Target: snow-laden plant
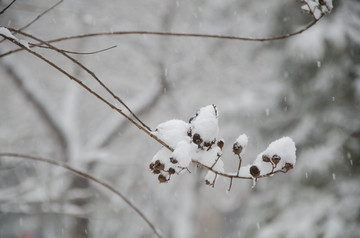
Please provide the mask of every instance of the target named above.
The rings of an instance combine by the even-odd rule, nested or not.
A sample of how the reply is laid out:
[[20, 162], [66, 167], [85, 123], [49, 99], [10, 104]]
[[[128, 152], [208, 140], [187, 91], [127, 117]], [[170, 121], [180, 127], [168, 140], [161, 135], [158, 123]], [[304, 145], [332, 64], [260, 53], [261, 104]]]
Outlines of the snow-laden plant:
[[205, 168], [209, 170], [205, 178], [205, 184], [214, 186], [218, 176], [228, 177], [230, 181], [229, 189], [230, 191], [233, 178], [246, 179], [252, 179], [255, 183], [258, 178], [267, 177], [279, 172], [285, 173], [294, 167], [296, 160], [296, 149], [295, 144], [290, 137], [284, 137], [271, 143], [266, 150], [260, 153], [252, 165], [242, 166], [242, 155], [248, 143], [248, 137], [244, 134], [241, 135], [234, 141], [232, 149], [234, 154], [238, 157], [239, 163], [237, 170], [234, 172], [225, 172], [222, 157], [222, 151], [224, 144], [224, 140], [218, 138], [219, 131], [218, 122], [218, 111], [215, 105], [209, 105], [199, 109], [195, 116], [190, 118], [188, 123], [181, 120], [170, 120], [159, 124], [153, 134], [172, 148], [163, 147], [153, 157], [149, 167], [152, 172], [157, 175], [160, 183], [168, 182], [172, 176], [186, 171], [190, 172], [189, 167], [192, 162], [197, 165]]
[[302, 5], [302, 9], [309, 14], [315, 19], [317, 20], [321, 18], [324, 15], [330, 13], [333, 7], [333, 5], [332, 0], [301, 0], [302, 3], [304, 3], [304, 5]]

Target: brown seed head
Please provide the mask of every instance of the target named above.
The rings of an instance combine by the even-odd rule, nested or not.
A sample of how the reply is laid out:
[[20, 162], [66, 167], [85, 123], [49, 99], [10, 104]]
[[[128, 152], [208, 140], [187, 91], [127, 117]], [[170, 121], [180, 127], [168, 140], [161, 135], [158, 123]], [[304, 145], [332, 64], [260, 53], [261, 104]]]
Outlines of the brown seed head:
[[207, 180], [205, 180], [205, 184], [207, 185], [211, 185], [211, 183]]
[[168, 173], [171, 175], [176, 173], [174, 172], [176, 172], [174, 168], [169, 168]]
[[195, 144], [200, 145], [203, 141], [201, 137], [198, 133], [195, 133], [193, 136], [193, 141]]
[[276, 155], [274, 155], [271, 160], [272, 160], [272, 162], [276, 165], [279, 163], [281, 159], [280, 156]]
[[260, 171], [258, 167], [254, 165], [250, 167], [250, 174], [255, 178], [259, 178], [260, 176]]
[[286, 171], [290, 171], [289, 170], [293, 169], [293, 165], [290, 163], [286, 163], [285, 166]]
[[168, 181], [164, 175], [162, 174], [161, 173], [158, 177], [159, 182], [162, 183], [166, 183]]
[[154, 163], [150, 163], [149, 167], [151, 171], [152, 170], [154, 169]]
[[175, 158], [171, 157], [170, 158], [170, 162], [174, 164], [178, 163], [178, 162]]
[[222, 149], [224, 145], [224, 141], [222, 140], [220, 140], [217, 142], [217, 146], [222, 150]]
[[233, 150], [234, 154], [239, 155], [240, 155], [240, 154], [242, 151], [243, 147], [237, 142], [236, 141], [233, 145]]
[[164, 168], [164, 164], [163, 164], [158, 160], [156, 160], [154, 164], [154, 169], [159, 170], [163, 170]]
[[160, 170], [154, 169], [153, 172], [155, 174], [159, 174], [160, 172]]
[[262, 158], [264, 162], [270, 162], [270, 158], [266, 155], [263, 155]]

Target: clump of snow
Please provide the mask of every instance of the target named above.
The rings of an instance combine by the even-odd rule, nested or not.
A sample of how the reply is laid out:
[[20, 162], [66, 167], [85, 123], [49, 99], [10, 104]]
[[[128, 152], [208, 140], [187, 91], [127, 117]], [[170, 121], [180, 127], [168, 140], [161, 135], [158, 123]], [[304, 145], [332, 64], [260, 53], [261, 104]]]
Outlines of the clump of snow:
[[7, 37], [13, 40], [22, 45], [28, 49], [30, 49], [29, 46], [28, 42], [24, 40], [20, 40], [15, 37], [8, 29], [4, 27], [0, 27], [0, 35], [5, 36], [3, 37]]
[[189, 140], [187, 134], [187, 132], [189, 128], [189, 123], [187, 123], [181, 120], [175, 119], [164, 122], [158, 125], [153, 133], [155, 135], [171, 147], [175, 148], [179, 142], [185, 140]]
[[284, 137], [272, 142], [269, 146], [268, 146], [266, 150], [259, 154], [253, 164], [260, 170], [260, 176], [265, 175], [269, 173], [278, 171], [283, 169], [288, 170], [294, 166], [296, 162], [296, 149], [294, 141], [289, 137]]
[[187, 141], [183, 140], [178, 143], [174, 151], [171, 155], [171, 157], [177, 160], [180, 167], [184, 168], [188, 167], [191, 162], [192, 154], [194, 150], [194, 147]]
[[233, 151], [235, 154], [239, 154], [239, 155], [243, 153], [248, 143], [248, 138], [246, 134], [241, 134], [235, 141], [233, 147]]
[[301, 8], [305, 11], [311, 15], [316, 19], [319, 19], [322, 15], [330, 13], [333, 7], [333, 5], [332, 0], [302, 0], [302, 1], [304, 4]]
[[218, 136], [219, 131], [218, 122], [218, 117], [217, 110], [215, 105], [209, 105], [205, 107], [204, 107], [199, 110], [194, 118], [190, 121], [192, 134], [199, 134], [201, 138], [204, 142], [210, 142], [215, 141]]
[[[222, 155], [221, 149], [218, 147], [214, 147], [209, 150], [198, 150], [196, 154], [194, 154], [194, 158], [193, 159], [209, 167], [210, 167], [218, 160], [217, 164], [216, 165], [219, 163], [220, 159], [219, 159]], [[218, 165], [219, 166], [214, 166], [214, 168], [219, 168], [221, 171], [221, 167]], [[223, 166], [222, 160], [221, 162], [222, 164]]]
[[[192, 161], [197, 164], [209, 170], [205, 178], [206, 185], [214, 186], [218, 173], [224, 173], [224, 163], [222, 159], [222, 150], [224, 146], [224, 141], [217, 139], [219, 131], [217, 110], [215, 105], [210, 105], [200, 109], [194, 117], [189, 120], [189, 123], [176, 119], [167, 121], [158, 125], [153, 134], [173, 148], [173, 152], [164, 147], [155, 154], [149, 166], [151, 171], [157, 175], [160, 183], [164, 183], [169, 181], [171, 176], [187, 170]], [[231, 177], [252, 178], [255, 186], [257, 178], [265, 176], [270, 176], [279, 171], [287, 172], [288, 170], [292, 169], [296, 161], [296, 151], [295, 144], [290, 137], [284, 137], [269, 144], [266, 150], [259, 154], [252, 165], [241, 166], [241, 154], [247, 146], [248, 142], [248, 138], [246, 134], [241, 134], [235, 141], [232, 149], [235, 154], [239, 156], [239, 164], [237, 174], [225, 173]]]

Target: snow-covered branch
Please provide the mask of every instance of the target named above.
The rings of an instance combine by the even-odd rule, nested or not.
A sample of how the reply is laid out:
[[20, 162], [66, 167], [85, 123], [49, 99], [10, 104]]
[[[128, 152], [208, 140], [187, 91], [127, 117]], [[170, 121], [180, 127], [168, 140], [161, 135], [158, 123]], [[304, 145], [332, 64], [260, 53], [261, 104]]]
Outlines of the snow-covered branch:
[[160, 149], [154, 156], [149, 166], [150, 170], [157, 175], [160, 183], [168, 182], [174, 174], [179, 174], [184, 171], [189, 171], [189, 167], [191, 162], [208, 170], [205, 181], [207, 185], [214, 186], [217, 176], [223, 176], [231, 179], [229, 189], [230, 190], [233, 179], [253, 179], [255, 183], [259, 178], [269, 177], [276, 173], [281, 172], [285, 173], [294, 167], [296, 160], [296, 149], [295, 144], [290, 137], [283, 137], [271, 143], [266, 150], [259, 154], [252, 165], [241, 166], [241, 156], [247, 146], [248, 138], [245, 134], [240, 135], [235, 141], [232, 148], [234, 153], [239, 159], [239, 165], [236, 172], [225, 172], [222, 158], [222, 149], [224, 145], [224, 140], [218, 138], [219, 131], [218, 122], [218, 111], [215, 105], [210, 105], [200, 109], [194, 117], [190, 118], [188, 123], [181, 120], [170, 120], [158, 125], [154, 133], [159, 138], [175, 150], [171, 151], [166, 148]]

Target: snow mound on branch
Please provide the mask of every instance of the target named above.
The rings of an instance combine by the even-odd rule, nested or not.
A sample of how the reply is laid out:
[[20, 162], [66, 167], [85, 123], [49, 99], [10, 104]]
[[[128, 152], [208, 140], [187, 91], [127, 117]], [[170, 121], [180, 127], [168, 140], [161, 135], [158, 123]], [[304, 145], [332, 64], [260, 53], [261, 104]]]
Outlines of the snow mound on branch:
[[302, 1], [304, 4], [301, 8], [305, 11], [311, 15], [316, 19], [318, 19], [325, 14], [326, 14], [330, 13], [333, 7], [333, 5], [332, 0], [302, 0]]
[[202, 140], [206, 142], [210, 142], [215, 141], [218, 136], [219, 131], [218, 122], [218, 117], [217, 110], [215, 105], [209, 105], [207, 106], [202, 108], [198, 111], [196, 115], [190, 123], [191, 123], [191, 129], [193, 136], [194, 134], [198, 134], [201, 136]]
[[257, 166], [260, 171], [260, 175], [264, 175], [269, 173], [273, 171], [274, 172], [284, 169], [287, 166], [292, 166], [290, 169], [295, 165], [296, 161], [296, 149], [294, 141], [289, 137], [284, 137], [270, 143], [266, 150], [259, 154], [253, 164], [253, 165]]
[[181, 120], [175, 119], [164, 122], [158, 125], [153, 134], [163, 141], [171, 147], [175, 148], [179, 142], [185, 140], [189, 140], [187, 136], [187, 130], [188, 132], [190, 126], [189, 123], [187, 123]]
[[17, 39], [8, 29], [4, 27], [0, 27], [0, 35], [4, 35], [2, 36], [7, 37], [15, 41], [30, 50], [29, 45], [27, 41]]

